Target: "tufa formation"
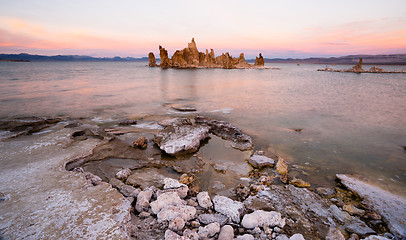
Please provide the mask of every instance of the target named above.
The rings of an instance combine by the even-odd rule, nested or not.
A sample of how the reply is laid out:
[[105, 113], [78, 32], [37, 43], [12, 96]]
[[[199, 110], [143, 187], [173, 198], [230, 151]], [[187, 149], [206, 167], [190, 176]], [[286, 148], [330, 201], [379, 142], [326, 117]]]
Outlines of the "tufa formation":
[[158, 66], [154, 55], [151, 51], [149, 54], [149, 67], [174, 68], [218, 68], [231, 69], [256, 68], [264, 68], [264, 60], [261, 54], [256, 58], [254, 65], [246, 63], [245, 58], [242, 52], [238, 58], [233, 58], [228, 52], [224, 53], [217, 57], [215, 57], [214, 50], [210, 48], [210, 52], [206, 49], [205, 53], [198, 51], [194, 38], [192, 38], [192, 42], [188, 43], [188, 47], [181, 50], [176, 50], [171, 59], [168, 56], [168, 51], [160, 45], [159, 47], [161, 62]]

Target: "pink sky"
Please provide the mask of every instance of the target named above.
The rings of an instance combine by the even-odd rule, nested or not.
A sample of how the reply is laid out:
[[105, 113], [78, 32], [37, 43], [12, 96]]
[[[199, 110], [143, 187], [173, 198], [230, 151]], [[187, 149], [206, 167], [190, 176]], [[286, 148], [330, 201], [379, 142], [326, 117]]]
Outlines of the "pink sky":
[[77, 1], [47, 1], [43, 0], [33, 1], [10, 1], [0, 0], [0, 53], [18, 53], [23, 52], [48, 55], [65, 54], [92, 55], [100, 57], [123, 56], [144, 57], [151, 51], [158, 55], [158, 45], [165, 46], [171, 55], [174, 50], [186, 47], [188, 42], [194, 37], [201, 52], [210, 47], [218, 54], [227, 51], [235, 56], [242, 52], [249, 58], [262, 52], [265, 57], [299, 57], [336, 56], [354, 54], [375, 54], [406, 53], [406, 1], [338, 1], [334, 3], [330, 1], [256, 1], [252, 3], [245, 1], [207, 1], [203, 2], [181, 1], [155, 1], [147, 3], [134, 1]]

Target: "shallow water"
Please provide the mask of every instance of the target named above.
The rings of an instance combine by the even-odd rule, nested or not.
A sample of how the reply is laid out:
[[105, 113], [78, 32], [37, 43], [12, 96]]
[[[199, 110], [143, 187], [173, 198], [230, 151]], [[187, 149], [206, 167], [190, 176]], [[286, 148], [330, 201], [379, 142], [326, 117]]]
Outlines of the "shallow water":
[[[171, 104], [190, 106], [197, 108], [197, 113], [228, 121], [241, 128], [254, 138], [255, 149], [265, 149], [282, 156], [292, 165], [299, 165], [291, 172], [317, 185], [333, 186], [335, 173], [355, 173], [367, 178], [388, 189], [406, 195], [406, 152], [403, 148], [406, 144], [406, 74], [364, 74], [317, 72], [323, 65], [273, 64], [269, 67], [279, 67], [280, 70], [269, 69], [265, 70], [248, 69], [242, 70], [205, 69], [184, 70], [150, 68], [143, 62], [119, 62], [115, 63], [101, 62], [42, 62], [19, 63], [15, 62], [0, 62], [0, 115], [2, 119], [20, 116], [43, 116], [66, 115], [76, 117], [86, 117], [99, 124], [124, 118], [146, 118], [156, 115], [178, 115], [182, 114], [172, 109]], [[384, 66], [388, 70], [405, 70], [404, 66]], [[336, 68], [345, 68], [351, 66], [332, 66]], [[302, 128], [300, 133], [291, 129]]]

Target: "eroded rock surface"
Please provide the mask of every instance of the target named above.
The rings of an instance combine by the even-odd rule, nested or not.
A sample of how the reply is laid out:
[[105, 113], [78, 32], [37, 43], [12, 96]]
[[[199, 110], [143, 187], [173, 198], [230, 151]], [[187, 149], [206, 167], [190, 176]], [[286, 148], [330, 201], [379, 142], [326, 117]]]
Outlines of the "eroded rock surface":
[[241, 214], [244, 210], [244, 206], [241, 202], [235, 201], [227, 197], [216, 195], [212, 200], [214, 204], [214, 207], [216, 211], [225, 215], [231, 218], [233, 222], [239, 223]]

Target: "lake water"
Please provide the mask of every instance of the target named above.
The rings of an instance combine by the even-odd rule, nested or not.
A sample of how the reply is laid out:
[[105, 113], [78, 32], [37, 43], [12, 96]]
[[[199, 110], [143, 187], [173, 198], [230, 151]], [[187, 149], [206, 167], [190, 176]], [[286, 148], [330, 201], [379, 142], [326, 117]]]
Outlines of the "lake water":
[[[281, 68], [260, 70], [254, 69], [235, 70], [213, 69], [163, 69], [146, 67], [146, 62], [32, 62], [25, 63], [10, 62], [0, 62], [0, 119], [24, 116], [54, 116], [58, 115], [89, 118], [96, 122], [101, 122], [126, 118], [137, 118], [158, 115], [180, 115], [169, 106], [173, 104], [192, 106], [198, 109], [198, 113], [229, 122], [239, 127], [253, 138], [255, 145], [255, 150], [266, 149], [284, 157], [292, 165], [298, 165], [297, 171], [301, 178], [320, 186], [332, 186], [335, 173], [351, 173], [358, 174], [389, 190], [406, 195], [406, 152], [403, 147], [406, 143], [406, 74], [364, 74], [317, 72], [317, 68], [325, 68], [325, 65], [272, 64], [267, 66]], [[388, 70], [405, 70], [406, 66], [384, 66]], [[336, 68], [348, 68], [351, 66], [332, 66]], [[303, 129], [300, 133], [291, 129]]]

